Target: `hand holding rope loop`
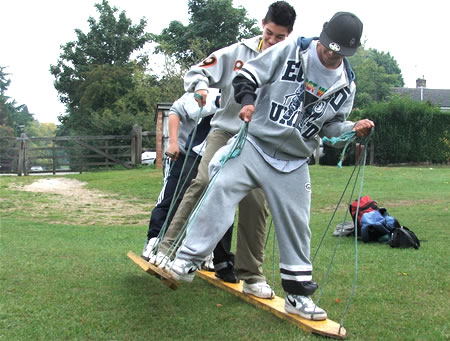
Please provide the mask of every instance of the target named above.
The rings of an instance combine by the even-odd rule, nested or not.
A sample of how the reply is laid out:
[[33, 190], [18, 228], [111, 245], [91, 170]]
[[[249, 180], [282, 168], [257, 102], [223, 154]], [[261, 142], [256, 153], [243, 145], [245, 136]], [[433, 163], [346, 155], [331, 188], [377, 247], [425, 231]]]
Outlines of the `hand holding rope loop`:
[[[340, 160], [339, 160], [338, 164], [337, 164], [339, 168], [342, 168], [342, 164], [345, 156], [346, 151], [348, 146], [358, 138], [356, 134], [356, 131], [350, 131], [345, 133], [338, 137], [330, 137], [332, 138], [323, 137], [322, 139], [324, 143], [328, 143], [332, 145], [334, 145], [341, 142], [346, 142], [346, 143], [341, 154]], [[373, 134], [374, 128], [371, 128], [369, 134], [362, 139], [364, 140], [360, 143], [367, 146], [369, 140]]]

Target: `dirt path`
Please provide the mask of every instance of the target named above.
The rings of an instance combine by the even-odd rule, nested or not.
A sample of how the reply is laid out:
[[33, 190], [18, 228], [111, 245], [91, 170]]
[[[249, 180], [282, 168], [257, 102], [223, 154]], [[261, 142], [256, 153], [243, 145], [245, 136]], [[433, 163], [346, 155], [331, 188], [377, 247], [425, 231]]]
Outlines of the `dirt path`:
[[85, 188], [86, 183], [74, 179], [60, 178], [44, 178], [22, 187], [15, 186], [13, 190], [21, 190], [29, 192], [46, 194], [43, 201], [38, 197], [27, 205], [26, 214], [35, 218], [41, 221], [47, 221], [53, 223], [58, 223], [82, 225], [126, 225], [147, 224], [150, 211], [152, 207], [147, 203], [144, 204], [115, 199], [106, 193], [97, 190], [93, 190]]

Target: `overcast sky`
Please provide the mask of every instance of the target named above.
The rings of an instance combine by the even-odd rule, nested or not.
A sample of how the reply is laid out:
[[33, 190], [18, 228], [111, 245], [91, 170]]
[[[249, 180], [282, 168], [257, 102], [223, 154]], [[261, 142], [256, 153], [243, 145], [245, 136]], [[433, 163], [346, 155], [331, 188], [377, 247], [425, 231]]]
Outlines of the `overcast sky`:
[[[293, 36], [319, 36], [323, 24], [337, 11], [349, 11], [354, 13], [360, 18], [364, 25], [363, 37], [367, 47], [390, 53], [398, 63], [402, 72], [406, 87], [415, 87], [416, 78], [424, 76], [427, 82], [427, 87], [435, 89], [450, 89], [450, 68], [448, 64], [450, 54], [448, 12], [445, 0], [409, 1], [384, 0], [372, 1], [350, 0], [332, 1], [324, 0], [318, 1], [290, 1], [297, 12], [297, 19], [294, 29]], [[77, 39], [74, 31], [77, 27], [87, 34], [88, 30], [87, 19], [91, 16], [98, 18], [94, 5], [98, 0], [0, 0], [0, 66], [7, 67], [6, 72], [10, 74], [11, 84], [6, 94], [16, 100], [18, 104], [26, 104], [39, 122], [49, 122], [58, 123], [57, 116], [64, 113], [64, 107], [58, 100], [56, 91], [53, 86], [53, 78], [49, 72], [49, 64], [56, 64], [61, 52], [60, 46]], [[160, 33], [173, 19], [188, 24], [187, 0], [109, 0], [110, 4], [126, 11], [127, 15], [136, 25], [141, 17], [148, 19], [147, 32]], [[266, 13], [268, 6], [275, 0], [233, 0], [234, 6], [242, 6], [247, 9], [250, 17], [260, 21]]]

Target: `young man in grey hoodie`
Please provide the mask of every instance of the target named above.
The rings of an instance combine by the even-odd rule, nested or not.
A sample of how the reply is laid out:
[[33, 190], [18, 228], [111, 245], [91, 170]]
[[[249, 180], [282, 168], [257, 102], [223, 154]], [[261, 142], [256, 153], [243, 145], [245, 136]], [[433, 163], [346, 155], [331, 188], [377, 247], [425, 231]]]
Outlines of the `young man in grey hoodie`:
[[[247, 139], [239, 156], [226, 162], [217, 177], [186, 236], [185, 240], [169, 270], [177, 279], [192, 280], [199, 262], [210, 253], [211, 249], [232, 221], [236, 205], [251, 189], [260, 188], [264, 190], [274, 222], [280, 254], [279, 264], [283, 289], [286, 293], [285, 308], [287, 312], [297, 314], [307, 319], [322, 320], [327, 318], [326, 312], [314, 304], [310, 297], [318, 287], [312, 280], [312, 265], [310, 259], [310, 230], [309, 226], [311, 191], [311, 186], [307, 160], [318, 146], [318, 136], [336, 137], [353, 130], [359, 136], [366, 136], [374, 125], [371, 120], [361, 120], [355, 123], [347, 120], [352, 108], [356, 89], [354, 81], [354, 74], [345, 56], [352, 56], [360, 45], [363, 25], [353, 13], [338, 12], [324, 25], [320, 38], [290, 40], [279, 44], [244, 65], [233, 82], [236, 101], [242, 104], [240, 118], [249, 123]], [[219, 151], [214, 160], [226, 151]], [[220, 211], [220, 219], [216, 218]]]
[[[221, 106], [217, 111], [211, 122], [211, 131], [207, 138], [206, 149], [199, 167], [197, 176], [188, 188], [159, 248], [159, 252], [163, 254], [167, 252], [182, 229], [190, 214], [209, 182], [208, 171], [208, 165], [212, 157], [219, 148], [225, 145], [229, 139], [239, 131], [241, 123], [239, 116], [240, 105], [235, 102], [232, 81], [235, 76], [247, 61], [257, 56], [285, 39], [292, 31], [296, 16], [295, 9], [285, 1], [278, 1], [271, 4], [265, 17], [262, 22], [263, 30], [263, 35], [242, 41], [217, 51], [213, 53], [201, 63], [192, 67], [185, 76], [185, 90], [199, 94], [202, 98], [200, 105], [205, 103], [208, 87], [221, 88]], [[254, 189], [241, 198], [239, 206], [238, 231], [235, 268], [237, 277], [244, 281], [243, 288], [244, 293], [250, 294], [263, 298], [273, 298], [274, 294], [263, 275], [262, 266], [264, 258], [264, 253], [267, 211], [265, 198], [262, 189]], [[232, 262], [223, 262], [215, 264], [216, 275], [222, 279], [221, 272], [234, 271]], [[217, 215], [213, 219], [222, 220], [222, 215]]]

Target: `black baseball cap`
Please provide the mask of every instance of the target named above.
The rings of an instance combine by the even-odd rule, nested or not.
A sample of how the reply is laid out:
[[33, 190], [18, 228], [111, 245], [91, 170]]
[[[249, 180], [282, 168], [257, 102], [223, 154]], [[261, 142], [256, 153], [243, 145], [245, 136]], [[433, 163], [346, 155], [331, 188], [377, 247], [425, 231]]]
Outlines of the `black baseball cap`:
[[338, 54], [345, 56], [352, 56], [361, 44], [360, 40], [362, 35], [363, 25], [359, 18], [355, 15], [349, 12], [337, 12], [331, 19], [330, 21], [324, 23], [322, 31], [320, 35], [320, 43]]

